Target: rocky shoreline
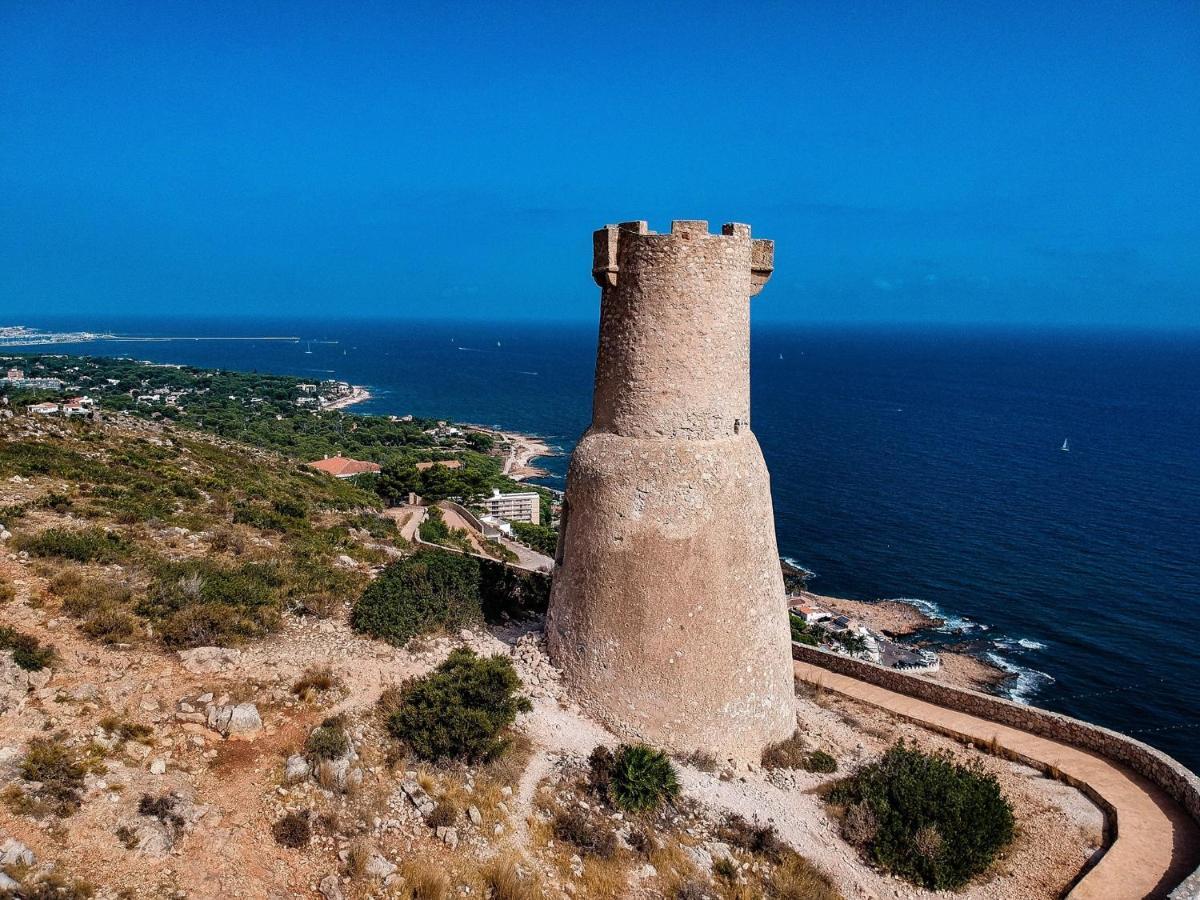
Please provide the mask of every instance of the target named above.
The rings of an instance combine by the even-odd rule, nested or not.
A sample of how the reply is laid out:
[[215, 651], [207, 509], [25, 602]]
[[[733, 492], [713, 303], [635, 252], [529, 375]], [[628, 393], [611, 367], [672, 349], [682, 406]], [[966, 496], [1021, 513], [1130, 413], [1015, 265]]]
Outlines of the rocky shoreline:
[[[815, 602], [833, 611], [859, 619], [868, 627], [889, 637], [901, 637], [917, 635], [937, 628], [944, 624], [942, 620], [928, 615], [917, 607], [903, 601], [891, 600], [861, 601], [832, 597], [805, 592]], [[1012, 677], [1010, 673], [965, 651], [958, 651], [939, 646], [937, 651], [942, 663], [940, 671], [927, 676], [943, 683], [993, 694]]]

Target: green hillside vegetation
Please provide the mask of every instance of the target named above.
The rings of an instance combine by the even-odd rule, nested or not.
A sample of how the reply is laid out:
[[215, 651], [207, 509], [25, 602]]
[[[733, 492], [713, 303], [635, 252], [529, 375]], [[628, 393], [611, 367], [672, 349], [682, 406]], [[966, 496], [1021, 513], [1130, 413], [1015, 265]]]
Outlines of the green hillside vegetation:
[[[314, 383], [290, 376], [210, 370], [187, 366], [163, 366], [133, 360], [32, 354], [5, 358], [31, 376], [61, 378], [65, 383], [63, 391], [27, 390], [0, 384], [0, 399], [7, 399], [11, 408], [20, 409], [31, 403], [87, 393], [107, 413], [120, 412], [189, 430], [198, 430], [305, 461], [341, 454], [384, 465], [383, 475], [354, 479], [364, 488], [375, 490], [390, 506], [405, 502], [410, 490], [432, 502], [452, 497], [469, 500], [495, 490], [538, 490], [503, 476], [500, 460], [487, 454], [495, 444], [491, 435], [470, 431], [457, 435], [426, 434], [440, 425], [437, 420], [416, 418], [406, 421], [335, 410], [320, 411], [299, 404], [315, 396], [301, 386]], [[178, 405], [137, 401], [137, 397], [159, 389], [179, 393]], [[448, 458], [462, 462], [460, 470], [436, 466], [419, 473], [415, 463]], [[549, 521], [550, 494], [544, 491], [543, 520]]]
[[357, 596], [367, 579], [361, 570], [337, 564], [340, 555], [360, 563], [377, 564], [387, 559], [382, 547], [395, 536], [394, 524], [378, 516], [379, 498], [350, 483], [320, 475], [279, 456], [173, 429], [57, 421], [39, 424], [43, 433], [0, 440], [0, 481], [20, 476], [22, 501], [0, 508], [0, 520], [15, 533], [11, 548], [30, 554], [51, 574], [51, 593], [86, 634], [111, 644], [151, 638], [173, 647], [236, 643], [277, 629], [287, 611], [327, 612]]

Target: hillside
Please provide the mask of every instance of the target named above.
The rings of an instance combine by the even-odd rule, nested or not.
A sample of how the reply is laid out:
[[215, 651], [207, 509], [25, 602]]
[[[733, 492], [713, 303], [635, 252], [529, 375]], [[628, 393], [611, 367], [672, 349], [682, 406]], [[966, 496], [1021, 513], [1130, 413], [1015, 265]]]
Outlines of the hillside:
[[[540, 645], [540, 619], [483, 615], [476, 564], [404, 541], [374, 492], [313, 472], [292, 457], [146, 417], [112, 413], [95, 422], [17, 414], [0, 424], [0, 719], [0, 847], [4, 877], [44, 896], [157, 897], [715, 897], [933, 896], [874, 872], [844, 839], [817, 792], [832, 779], [818, 750], [842, 772], [880, 757], [897, 739], [973, 760], [997, 776], [1021, 823], [1018, 840], [967, 897], [1054, 896], [1099, 840], [1100, 817], [1082, 797], [1023, 767], [982, 756], [869, 707], [816, 695], [796, 698], [802, 732], [771, 768], [742, 770], [702, 755], [672, 760], [682, 794], [657, 810], [626, 813], [599, 782], [593, 749], [620, 744], [566, 697]], [[370, 597], [373, 610], [403, 609], [416, 590], [424, 606], [415, 637], [400, 646], [353, 631], [354, 611]], [[472, 708], [445, 667], [461, 647], [480, 655], [463, 670], [490, 699]], [[490, 577], [487, 592], [514, 590], [510, 579]]]

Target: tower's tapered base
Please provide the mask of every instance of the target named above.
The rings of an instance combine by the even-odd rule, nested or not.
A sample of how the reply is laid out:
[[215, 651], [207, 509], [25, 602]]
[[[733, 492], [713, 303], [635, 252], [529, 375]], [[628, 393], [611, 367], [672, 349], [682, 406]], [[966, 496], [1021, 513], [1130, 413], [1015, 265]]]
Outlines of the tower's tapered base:
[[618, 732], [676, 752], [704, 751], [719, 758], [757, 762], [765, 745], [791, 735], [794, 725], [793, 681], [785, 596], [775, 540], [768, 474], [757, 442], [748, 429], [738, 435], [711, 440], [661, 441], [589, 431], [577, 446], [571, 462], [559, 555], [547, 626], [550, 652], [580, 704]]

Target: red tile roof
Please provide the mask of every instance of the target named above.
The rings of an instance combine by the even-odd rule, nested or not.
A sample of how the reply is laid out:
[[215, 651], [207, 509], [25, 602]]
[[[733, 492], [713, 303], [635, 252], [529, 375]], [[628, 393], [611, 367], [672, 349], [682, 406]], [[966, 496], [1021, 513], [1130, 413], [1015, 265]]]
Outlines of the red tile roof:
[[344, 478], [366, 473], [377, 473], [381, 472], [381, 466], [372, 462], [356, 460], [339, 455], [334, 457], [315, 461], [306, 464], [310, 467], [334, 476], [335, 477]]

